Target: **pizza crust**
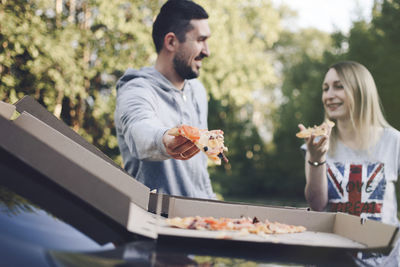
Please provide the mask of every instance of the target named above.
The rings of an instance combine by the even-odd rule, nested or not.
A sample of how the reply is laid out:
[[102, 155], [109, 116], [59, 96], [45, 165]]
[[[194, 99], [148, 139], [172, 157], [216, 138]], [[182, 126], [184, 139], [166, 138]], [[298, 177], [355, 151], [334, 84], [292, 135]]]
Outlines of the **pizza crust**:
[[312, 134], [315, 136], [319, 136], [326, 135], [328, 132], [329, 128], [331, 128], [335, 126], [335, 123], [329, 120], [324, 121], [321, 125], [312, 127], [309, 127], [297, 133], [296, 136], [299, 138], [309, 138]]

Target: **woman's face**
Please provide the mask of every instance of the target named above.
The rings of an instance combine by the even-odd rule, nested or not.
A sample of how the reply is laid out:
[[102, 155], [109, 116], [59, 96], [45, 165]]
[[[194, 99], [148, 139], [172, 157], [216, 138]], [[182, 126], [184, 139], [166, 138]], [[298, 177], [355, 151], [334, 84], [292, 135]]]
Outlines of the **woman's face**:
[[344, 88], [341, 82], [335, 69], [331, 68], [328, 71], [325, 76], [322, 87], [323, 91], [322, 96], [322, 100], [325, 110], [327, 114], [330, 119], [341, 120], [349, 118], [348, 100], [346, 96]]

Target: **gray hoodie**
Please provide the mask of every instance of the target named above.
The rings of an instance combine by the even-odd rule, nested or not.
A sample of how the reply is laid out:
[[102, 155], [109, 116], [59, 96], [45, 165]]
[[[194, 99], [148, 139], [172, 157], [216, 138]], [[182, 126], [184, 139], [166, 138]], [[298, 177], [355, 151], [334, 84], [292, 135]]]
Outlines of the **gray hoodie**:
[[176, 89], [171, 82], [167, 79], [153, 67], [146, 67], [139, 70], [128, 69], [117, 83], [117, 97], [115, 114], [115, 123], [119, 147], [121, 152], [125, 168], [128, 173], [151, 189], [156, 189], [160, 192], [167, 194], [200, 198], [215, 198], [211, 185], [207, 168], [207, 159], [204, 153], [199, 153], [190, 159], [185, 161], [172, 159], [167, 153], [162, 141], [162, 136], [169, 129], [184, 124], [195, 126], [202, 129], [207, 129], [207, 119], [208, 107], [206, 91], [202, 84], [197, 79], [186, 80], [182, 90]]

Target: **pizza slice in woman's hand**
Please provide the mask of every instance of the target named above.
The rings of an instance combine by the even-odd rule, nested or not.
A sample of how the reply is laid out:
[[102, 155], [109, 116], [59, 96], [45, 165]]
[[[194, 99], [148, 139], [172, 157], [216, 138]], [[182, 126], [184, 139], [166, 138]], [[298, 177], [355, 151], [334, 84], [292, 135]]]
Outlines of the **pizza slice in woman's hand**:
[[312, 135], [310, 134], [314, 134], [314, 136], [321, 136], [327, 134], [329, 130], [329, 128], [331, 128], [335, 126], [335, 123], [329, 120], [327, 120], [318, 126], [310, 127], [304, 129], [297, 133], [296, 136], [299, 138], [308, 138]]
[[223, 152], [228, 150], [224, 143], [224, 134], [222, 130], [213, 130], [199, 129], [196, 127], [186, 125], [182, 125], [179, 127], [170, 129], [168, 132], [169, 135], [176, 136], [180, 135], [188, 139], [193, 142], [196, 146], [208, 156], [208, 158], [216, 164], [219, 165], [221, 164], [221, 159], [228, 163], [228, 160]]

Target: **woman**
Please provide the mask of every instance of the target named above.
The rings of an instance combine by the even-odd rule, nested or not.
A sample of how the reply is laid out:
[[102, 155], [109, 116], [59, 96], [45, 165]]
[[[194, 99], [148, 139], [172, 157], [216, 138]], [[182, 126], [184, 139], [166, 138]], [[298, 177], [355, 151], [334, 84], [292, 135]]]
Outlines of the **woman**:
[[[306, 162], [305, 166], [306, 178], [305, 196], [311, 208], [318, 211], [324, 210], [344, 212], [392, 224], [398, 224], [395, 186], [400, 168], [400, 132], [390, 126], [386, 121], [382, 113], [379, 98], [373, 77], [365, 67], [357, 62], [347, 61], [337, 63], [331, 66], [325, 76], [322, 87], [322, 101], [324, 106], [326, 118], [335, 122], [335, 126], [329, 129], [328, 134], [319, 139], [314, 136], [306, 139]], [[302, 124], [298, 126], [301, 130], [305, 128]]]

